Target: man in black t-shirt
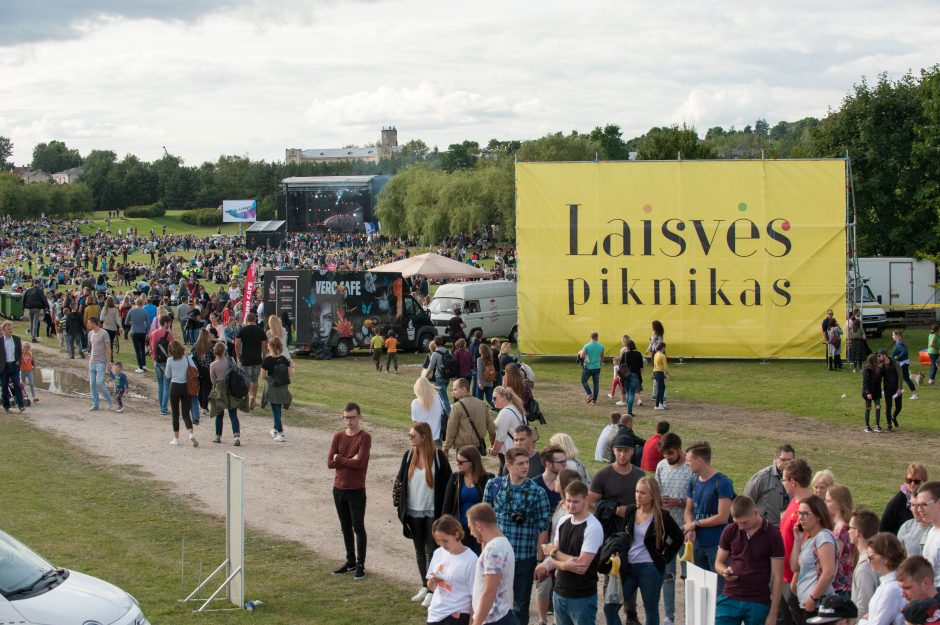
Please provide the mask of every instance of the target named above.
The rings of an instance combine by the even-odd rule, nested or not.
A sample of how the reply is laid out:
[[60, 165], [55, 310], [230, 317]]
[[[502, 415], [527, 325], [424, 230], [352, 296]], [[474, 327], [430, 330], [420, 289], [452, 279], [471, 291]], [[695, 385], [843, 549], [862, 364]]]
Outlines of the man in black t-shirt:
[[253, 312], [246, 315], [246, 323], [236, 335], [235, 344], [235, 350], [242, 368], [251, 375], [252, 380], [249, 390], [250, 401], [249, 410], [253, 409], [255, 405], [262, 360], [267, 348], [267, 335], [256, 323], [256, 316]]
[[454, 309], [454, 316], [448, 321], [448, 332], [450, 340], [454, 342], [458, 339], [462, 338], [467, 339], [464, 331], [466, 326], [461, 316], [461, 310], [459, 307]]

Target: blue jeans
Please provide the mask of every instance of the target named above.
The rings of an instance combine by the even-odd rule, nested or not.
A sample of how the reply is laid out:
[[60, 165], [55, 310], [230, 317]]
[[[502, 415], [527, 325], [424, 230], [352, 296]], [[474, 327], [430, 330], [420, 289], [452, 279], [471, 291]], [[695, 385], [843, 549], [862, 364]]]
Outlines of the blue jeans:
[[530, 601], [534, 579], [534, 570], [537, 562], [535, 557], [516, 560], [513, 584], [514, 601], [512, 610], [520, 624], [525, 625], [529, 622], [529, 609]]
[[938, 367], [938, 357], [940, 354], [929, 354], [930, 362], [930, 367], [929, 376], [928, 376], [931, 381], [935, 380], [936, 375]]
[[[233, 435], [237, 437], [240, 435], [240, 423], [237, 414], [237, 409], [228, 409], [228, 413], [231, 423]], [[215, 418], [215, 428], [216, 436], [222, 436], [224, 414], [223, 412], [219, 412]]]
[[[694, 560], [694, 564], [699, 567], [708, 571], [715, 572], [715, 565], [718, 549], [718, 545], [710, 546], [700, 546], [697, 542], [693, 548]], [[721, 594], [723, 590], [724, 581], [723, 577], [718, 575], [717, 593]]]
[[553, 601], [556, 625], [595, 625], [597, 608], [597, 593], [588, 597], [574, 598], [565, 598], [554, 591]]
[[193, 423], [198, 424], [200, 419], [200, 407], [198, 401], [198, 396], [192, 396], [191, 401], [190, 412]]
[[[675, 620], [675, 585], [677, 565], [677, 556], [674, 556], [670, 562], [666, 564], [662, 594], [665, 616], [670, 619]], [[679, 569], [680, 573], [684, 572], [685, 562], [679, 562]]]
[[656, 406], [661, 406], [664, 401], [666, 389], [665, 379], [665, 373], [663, 372], [654, 371], [652, 375], [656, 388], [655, 396], [654, 398]]
[[627, 389], [624, 390], [627, 398], [627, 413], [633, 415], [633, 408], [637, 389], [639, 385], [639, 377], [635, 372], [630, 374], [627, 384]]
[[[651, 563], [629, 564], [629, 572], [625, 571], [622, 580], [623, 597], [626, 599], [639, 589], [646, 615], [645, 625], [659, 625], [659, 604], [664, 575]], [[617, 604], [605, 604], [603, 610], [607, 625], [621, 625], [619, 614], [621, 606]]]
[[279, 433], [283, 433], [282, 418], [282, 404], [270, 404], [272, 412], [274, 424], [274, 429]]
[[105, 376], [107, 365], [104, 363], [89, 363], [89, 368], [90, 386], [92, 402], [92, 407], [99, 408], [99, 389], [110, 408], [112, 404], [112, 398], [105, 382]]
[[478, 393], [476, 396], [481, 400], [485, 400], [488, 405], [492, 407], [493, 405], [493, 388], [495, 388], [492, 385], [488, 386], [484, 386], [481, 390], [479, 387], [475, 387]]
[[[438, 387], [439, 395], [445, 408], [445, 414], [449, 415], [451, 408], [448, 395], [448, 380], [441, 378], [435, 378], [435, 383]], [[441, 424], [446, 426], [446, 422]]]
[[157, 384], [157, 389], [158, 401], [161, 412], [165, 414], [169, 411], [168, 405], [169, 399], [170, 381], [165, 374], [165, 363], [155, 363], [155, 372]]
[[[582, 368], [581, 383], [586, 395], [591, 396], [596, 403], [598, 395], [600, 369], [589, 369], [585, 367]], [[589, 377], [592, 379], [593, 391], [588, 387], [587, 382]]]
[[770, 604], [765, 604], [738, 600], [719, 594], [716, 607], [715, 625], [741, 625], [742, 621], [746, 625], [763, 625], [770, 610]]

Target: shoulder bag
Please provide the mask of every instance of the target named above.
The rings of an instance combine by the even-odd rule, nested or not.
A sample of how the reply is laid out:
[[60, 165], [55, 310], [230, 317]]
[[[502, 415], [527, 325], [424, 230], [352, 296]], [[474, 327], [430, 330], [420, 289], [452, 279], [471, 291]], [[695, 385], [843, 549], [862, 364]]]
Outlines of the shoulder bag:
[[487, 450], [484, 439], [477, 430], [467, 409], [460, 400], [456, 403], [461, 407], [467, 418], [471, 428], [475, 435], [478, 441], [477, 449], [484, 458], [487, 454]]

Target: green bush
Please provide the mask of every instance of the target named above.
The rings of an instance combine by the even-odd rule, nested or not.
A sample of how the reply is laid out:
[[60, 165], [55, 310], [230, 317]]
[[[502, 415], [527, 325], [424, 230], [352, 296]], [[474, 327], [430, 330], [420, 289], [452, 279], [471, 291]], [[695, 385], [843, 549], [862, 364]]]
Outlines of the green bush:
[[133, 206], [129, 207], [124, 210], [124, 216], [130, 218], [146, 218], [163, 217], [166, 213], [166, 209], [162, 202], [158, 202], [151, 205]]
[[223, 217], [221, 211], [216, 208], [205, 208], [201, 209], [197, 209], [183, 213], [180, 217], [181, 221], [190, 225], [209, 226], [214, 226], [221, 225]]

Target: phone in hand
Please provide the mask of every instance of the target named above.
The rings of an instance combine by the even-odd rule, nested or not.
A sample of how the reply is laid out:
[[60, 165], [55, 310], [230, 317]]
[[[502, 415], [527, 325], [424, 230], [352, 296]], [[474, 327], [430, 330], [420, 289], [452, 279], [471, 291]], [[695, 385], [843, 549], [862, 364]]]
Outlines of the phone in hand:
[[804, 530], [802, 523], [798, 523], [797, 526], [798, 531], [802, 533]]

